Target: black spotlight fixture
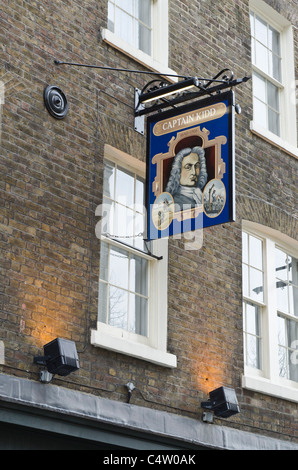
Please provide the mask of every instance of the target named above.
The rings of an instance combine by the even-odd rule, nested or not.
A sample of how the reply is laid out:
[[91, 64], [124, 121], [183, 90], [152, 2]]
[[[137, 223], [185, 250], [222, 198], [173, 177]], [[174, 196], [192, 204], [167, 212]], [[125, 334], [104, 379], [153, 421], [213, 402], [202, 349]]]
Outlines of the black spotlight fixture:
[[54, 118], [59, 119], [63, 119], [66, 115], [68, 111], [68, 102], [66, 97], [62, 90], [56, 86], [47, 86], [44, 90], [44, 102], [46, 107], [48, 111]]
[[234, 389], [226, 387], [221, 387], [214, 390], [209, 393], [209, 400], [201, 403], [201, 407], [204, 409], [213, 411], [214, 415], [218, 417], [227, 418], [231, 416], [240, 412], [237, 397]]
[[[66, 376], [75, 371], [79, 369], [79, 361], [75, 343], [69, 340], [60, 338], [57, 338], [52, 341], [44, 345], [44, 356], [34, 356], [34, 363], [45, 366], [49, 374], [54, 375]], [[49, 382], [52, 377], [49, 376], [43, 372], [41, 375], [41, 381], [45, 382]]]

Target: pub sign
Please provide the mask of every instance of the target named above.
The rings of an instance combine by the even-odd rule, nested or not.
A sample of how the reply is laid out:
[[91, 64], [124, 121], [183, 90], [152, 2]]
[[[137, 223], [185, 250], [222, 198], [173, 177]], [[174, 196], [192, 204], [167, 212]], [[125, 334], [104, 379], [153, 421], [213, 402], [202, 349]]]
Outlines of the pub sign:
[[152, 240], [180, 234], [202, 228], [235, 221], [234, 180], [234, 91], [230, 91], [188, 104], [175, 109], [147, 117], [147, 165], [146, 188], [147, 229], [147, 239]]

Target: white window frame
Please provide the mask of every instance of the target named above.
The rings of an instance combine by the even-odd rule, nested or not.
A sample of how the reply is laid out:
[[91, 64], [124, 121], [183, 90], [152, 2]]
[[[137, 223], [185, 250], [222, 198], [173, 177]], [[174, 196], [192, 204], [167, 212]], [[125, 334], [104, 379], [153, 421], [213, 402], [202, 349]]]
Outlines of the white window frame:
[[[263, 240], [264, 278], [264, 302], [251, 301], [255, 304], [260, 306], [262, 310], [261, 315], [262, 347], [262, 370], [249, 367], [244, 364], [244, 374], [242, 378], [242, 387], [295, 402], [298, 402], [298, 383], [279, 376], [278, 361], [277, 310], [275, 295], [269, 295], [269, 288], [275, 289], [275, 258], [272, 256], [275, 245], [297, 258], [298, 256], [298, 242], [295, 240], [277, 231], [265, 226], [255, 223], [247, 221], [243, 221], [242, 227], [244, 231]], [[243, 298], [249, 302], [249, 298]]]
[[[276, 30], [280, 33], [282, 62], [281, 66], [282, 72], [282, 86], [280, 89], [280, 127], [281, 133], [280, 137], [276, 135], [252, 120], [250, 124], [250, 128], [253, 133], [257, 135], [293, 156], [298, 158], [297, 139], [296, 112], [296, 104], [295, 91], [296, 85], [295, 81], [293, 28], [290, 22], [278, 13], [275, 10], [262, 0], [250, 0], [250, 11], [252, 11], [260, 17]], [[252, 70], [265, 78], [267, 77], [258, 67], [252, 64]], [[270, 81], [274, 82], [274, 78]]]
[[[114, 33], [105, 28], [102, 29], [102, 38], [105, 42], [119, 50], [143, 65], [156, 72], [164, 74], [176, 75], [176, 72], [168, 67], [169, 43], [168, 36], [169, 32], [168, 27], [168, 0], [152, 0], [152, 54], [149, 55], [125, 42]], [[176, 77], [172, 77], [172, 81], [176, 81]]]
[[[167, 352], [167, 290], [168, 268], [168, 239], [152, 241], [152, 253], [155, 257], [149, 255], [144, 253], [143, 257], [149, 261], [149, 327], [148, 338], [98, 321], [97, 328], [91, 331], [91, 344], [95, 346], [134, 357], [166, 367], [174, 368], [177, 367], [177, 360], [176, 356]], [[105, 145], [105, 159], [112, 162], [117, 163], [123, 167], [145, 178], [146, 164], [123, 152], [116, 149], [109, 145]], [[99, 221], [99, 227], [95, 234], [103, 241], [114, 246], [124, 249], [123, 244], [101, 234], [101, 226]], [[132, 247], [125, 247], [127, 250], [140, 256], [140, 253]], [[100, 206], [95, 215], [101, 215]], [[156, 259], [161, 256], [163, 259]]]

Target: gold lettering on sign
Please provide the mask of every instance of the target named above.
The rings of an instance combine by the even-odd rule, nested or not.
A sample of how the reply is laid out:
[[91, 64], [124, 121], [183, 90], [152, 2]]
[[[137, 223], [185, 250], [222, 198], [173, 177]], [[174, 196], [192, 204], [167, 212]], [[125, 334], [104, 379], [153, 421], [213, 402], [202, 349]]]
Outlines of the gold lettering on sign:
[[206, 122], [217, 119], [221, 117], [226, 113], [227, 109], [226, 105], [223, 103], [218, 103], [213, 105], [176, 116], [169, 119], [162, 120], [155, 124], [153, 128], [153, 132], [155, 136], [159, 136], [178, 130], [184, 129], [193, 126]]

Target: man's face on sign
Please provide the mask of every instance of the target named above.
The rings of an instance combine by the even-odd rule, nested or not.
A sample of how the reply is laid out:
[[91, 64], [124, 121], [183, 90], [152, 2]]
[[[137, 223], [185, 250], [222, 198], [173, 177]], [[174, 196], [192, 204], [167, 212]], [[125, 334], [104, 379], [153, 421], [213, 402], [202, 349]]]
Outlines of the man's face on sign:
[[181, 166], [180, 184], [183, 186], [187, 186], [191, 187], [196, 186], [198, 179], [200, 171], [200, 167], [199, 158], [197, 154], [195, 153], [191, 153], [183, 158]]

